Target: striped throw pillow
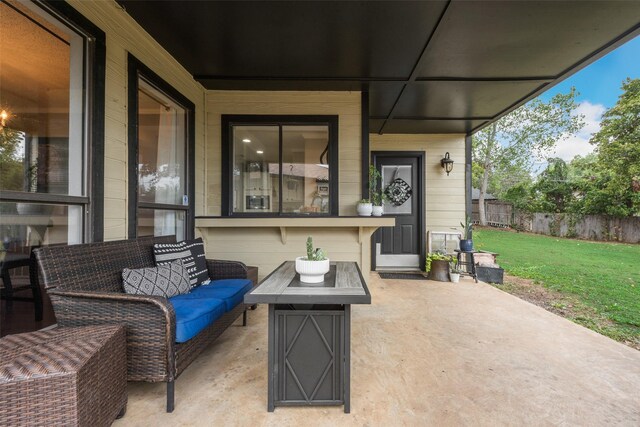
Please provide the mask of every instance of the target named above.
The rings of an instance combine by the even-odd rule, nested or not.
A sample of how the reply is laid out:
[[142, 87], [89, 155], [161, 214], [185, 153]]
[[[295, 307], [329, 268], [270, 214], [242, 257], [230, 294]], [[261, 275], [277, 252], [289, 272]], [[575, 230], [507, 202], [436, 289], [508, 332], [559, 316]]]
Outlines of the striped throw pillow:
[[209, 282], [208, 270], [206, 264], [203, 240], [199, 238], [194, 240], [188, 240], [176, 243], [158, 244], [154, 244], [154, 251], [155, 261], [157, 266], [169, 264], [177, 259], [182, 259], [190, 278], [190, 284], [192, 288]]

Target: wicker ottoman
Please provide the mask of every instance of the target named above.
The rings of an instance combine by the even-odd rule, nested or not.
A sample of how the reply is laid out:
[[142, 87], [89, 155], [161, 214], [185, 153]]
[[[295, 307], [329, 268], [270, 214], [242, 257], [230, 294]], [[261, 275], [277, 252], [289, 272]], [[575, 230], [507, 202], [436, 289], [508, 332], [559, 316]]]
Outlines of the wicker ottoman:
[[58, 328], [47, 331], [11, 335], [0, 339], [0, 425], [95, 426], [109, 426], [119, 416], [124, 415], [127, 401], [126, 360], [126, 338], [124, 326], [101, 326]]

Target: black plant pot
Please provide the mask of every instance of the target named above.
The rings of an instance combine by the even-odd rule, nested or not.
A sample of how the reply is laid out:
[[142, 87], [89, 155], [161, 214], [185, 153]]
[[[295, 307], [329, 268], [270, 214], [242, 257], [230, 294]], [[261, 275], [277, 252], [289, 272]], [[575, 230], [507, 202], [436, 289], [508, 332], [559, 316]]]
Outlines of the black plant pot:
[[461, 239], [460, 242], [460, 250], [464, 252], [468, 252], [473, 251], [473, 240], [471, 239]]

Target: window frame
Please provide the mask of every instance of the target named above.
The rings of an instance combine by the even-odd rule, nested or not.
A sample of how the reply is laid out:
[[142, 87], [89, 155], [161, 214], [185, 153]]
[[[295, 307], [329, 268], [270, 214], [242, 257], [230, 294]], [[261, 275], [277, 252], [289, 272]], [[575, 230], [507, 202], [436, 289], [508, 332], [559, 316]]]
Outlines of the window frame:
[[82, 242], [99, 242], [104, 240], [104, 151], [105, 129], [105, 81], [106, 59], [106, 36], [102, 30], [65, 2], [34, 0], [33, 4], [44, 12], [52, 16], [83, 39], [83, 77], [82, 86], [85, 93], [83, 97], [83, 159], [82, 164], [84, 196], [78, 196], [20, 191], [0, 190], [0, 202], [27, 202], [52, 205], [82, 206], [83, 212]]
[[[294, 218], [317, 217], [337, 217], [339, 213], [339, 163], [338, 158], [339, 136], [339, 115], [221, 115], [221, 138], [222, 153], [221, 178], [222, 188], [221, 215], [227, 217], [253, 217], [257, 218], [272, 217], [290, 217]], [[292, 213], [274, 212], [257, 213], [233, 212], [233, 180], [231, 176], [234, 160], [233, 139], [233, 126], [249, 126], [253, 125], [268, 126], [279, 126], [280, 130], [283, 126], [319, 125], [324, 124], [328, 126], [329, 138], [328, 160], [329, 164], [329, 195], [329, 213], [300, 214]], [[280, 131], [279, 142], [279, 196], [278, 205], [282, 207], [282, 189], [283, 183], [282, 164], [283, 155], [282, 151], [283, 145], [282, 132]]]
[[[195, 189], [195, 104], [177, 90], [140, 61], [132, 54], [128, 52], [128, 182], [128, 238], [137, 238], [138, 220], [138, 209], [146, 209], [180, 211], [185, 211], [185, 239], [193, 239], [195, 222], [195, 205], [194, 201]], [[185, 175], [185, 189], [190, 202], [186, 205], [180, 205], [144, 202], [138, 203], [138, 156], [139, 152], [138, 129], [138, 94], [139, 86], [138, 82], [140, 78], [186, 110], [186, 116], [185, 165], [187, 169]]]

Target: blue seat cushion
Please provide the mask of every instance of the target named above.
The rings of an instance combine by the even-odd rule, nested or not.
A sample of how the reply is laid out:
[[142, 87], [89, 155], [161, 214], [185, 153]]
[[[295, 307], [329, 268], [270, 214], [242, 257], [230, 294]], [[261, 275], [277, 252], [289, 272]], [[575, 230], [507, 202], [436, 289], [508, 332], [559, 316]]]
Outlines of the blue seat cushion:
[[252, 289], [252, 282], [247, 279], [223, 279], [211, 281], [209, 284], [199, 286], [191, 291], [188, 295], [189, 298], [213, 298], [223, 300], [226, 306], [226, 311], [230, 311], [243, 301], [244, 295]]
[[226, 312], [226, 305], [224, 301], [220, 299], [210, 297], [204, 298], [190, 298], [188, 294], [181, 294], [168, 299], [173, 306], [176, 318], [176, 342], [181, 343], [188, 341], [214, 322]]

